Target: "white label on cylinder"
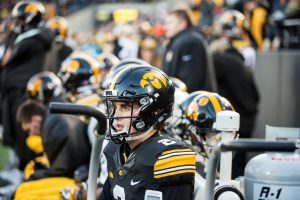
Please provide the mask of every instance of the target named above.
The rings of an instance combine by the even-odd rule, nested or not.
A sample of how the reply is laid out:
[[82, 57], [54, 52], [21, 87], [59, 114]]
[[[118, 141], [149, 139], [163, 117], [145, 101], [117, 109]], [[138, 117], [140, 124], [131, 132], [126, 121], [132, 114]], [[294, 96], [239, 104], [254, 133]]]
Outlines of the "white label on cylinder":
[[255, 183], [254, 186], [253, 200], [299, 200], [300, 194], [300, 187], [298, 186], [278, 186], [265, 184], [261, 184]]

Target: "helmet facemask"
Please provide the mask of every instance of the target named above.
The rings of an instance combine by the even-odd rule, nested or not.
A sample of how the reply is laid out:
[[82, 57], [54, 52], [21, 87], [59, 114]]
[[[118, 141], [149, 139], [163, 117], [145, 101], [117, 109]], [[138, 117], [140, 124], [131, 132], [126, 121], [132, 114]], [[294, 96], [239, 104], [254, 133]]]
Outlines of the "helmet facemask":
[[210, 129], [200, 129], [195, 126], [191, 124], [190, 123], [189, 128], [190, 132], [192, 136], [193, 141], [199, 146], [200, 150], [200, 155], [201, 155], [205, 158], [209, 158], [214, 146], [216, 146], [221, 140], [220, 132], [215, 130]]
[[[137, 99], [143, 99], [142, 97], [130, 98], [123, 98], [125, 97], [120, 98], [114, 95], [117, 92], [113, 90], [105, 90], [105, 100], [108, 116], [107, 116], [109, 127], [108, 132], [105, 137], [112, 140], [116, 143], [123, 143], [130, 140], [135, 139], [138, 134], [145, 130], [145, 122], [141, 118], [141, 111], [150, 105], [141, 105]], [[122, 110], [124, 106], [128, 114], [121, 113], [121, 116], [115, 116], [117, 107], [115, 105], [119, 103]], [[118, 127], [118, 121], [122, 121], [120, 126], [124, 126], [122, 130], [118, 130], [117, 125]]]

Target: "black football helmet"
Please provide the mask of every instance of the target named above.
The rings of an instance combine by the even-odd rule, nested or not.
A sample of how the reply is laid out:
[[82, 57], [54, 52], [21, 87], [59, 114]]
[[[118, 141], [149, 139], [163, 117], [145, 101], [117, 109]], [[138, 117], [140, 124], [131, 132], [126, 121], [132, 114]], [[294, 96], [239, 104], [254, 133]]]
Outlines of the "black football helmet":
[[239, 39], [241, 39], [244, 32], [248, 27], [248, 24], [244, 15], [240, 12], [236, 10], [228, 10], [222, 14], [219, 21], [221, 25], [222, 31], [224, 35], [230, 38]]
[[31, 77], [27, 84], [27, 94], [29, 98], [40, 101], [44, 104], [47, 104], [56, 97], [60, 96], [63, 92], [63, 89], [61, 81], [53, 72], [44, 71], [46, 72], [41, 72]]
[[170, 135], [172, 137], [178, 137], [181, 139], [186, 139], [186, 131], [187, 129], [185, 117], [184, 113], [180, 105], [189, 95], [187, 92], [184, 92], [180, 89], [175, 86], [174, 81], [173, 82], [175, 89], [174, 98], [174, 104], [173, 115], [166, 121], [161, 133]]
[[109, 53], [101, 53], [98, 57], [97, 59], [100, 64], [100, 68], [104, 69], [108, 69], [109, 70], [114, 66], [115, 66], [120, 62], [119, 58], [114, 55], [115, 54]]
[[110, 71], [105, 78], [101, 83], [100, 85], [101, 89], [105, 90], [108, 89], [113, 78], [117, 73], [123, 69], [128, 66], [143, 65], [151, 65], [146, 62], [140, 59], [134, 58], [128, 58], [130, 59], [125, 59], [121, 60], [118, 64], [113, 66], [110, 70]]
[[25, 30], [31, 27], [37, 27], [42, 20], [45, 13], [45, 8], [40, 2], [36, 1], [28, 0], [24, 0], [26, 1], [19, 1], [14, 7], [12, 11], [11, 16], [15, 21], [15, 29], [17, 29], [17, 31], [21, 30]]
[[223, 110], [234, 111], [235, 111], [234, 107], [232, 105], [229, 101], [230, 100], [228, 100], [224, 97], [221, 96], [221, 100], [223, 105]]
[[183, 111], [184, 112], [186, 112], [189, 105], [194, 98], [195, 97], [198, 95], [207, 93], [209, 91], [200, 90], [199, 91], [195, 91], [189, 94], [188, 97], [187, 97], [181, 102], [180, 107]]
[[63, 17], [55, 16], [57, 17], [52, 18], [47, 21], [45, 26], [51, 30], [54, 34], [56, 36], [56, 40], [58, 41], [62, 41], [66, 39], [68, 35], [68, 32], [69, 28], [67, 20]]
[[64, 86], [68, 92], [74, 93], [78, 93], [79, 88], [84, 86], [95, 85], [99, 84], [99, 78], [100, 68], [99, 64], [96, 59], [95, 59], [87, 54], [83, 53], [75, 53], [77, 54], [73, 54], [64, 61], [58, 73], [58, 75], [61, 79]]
[[220, 142], [220, 135], [218, 131], [214, 127], [216, 120], [216, 114], [221, 111], [228, 110], [233, 110], [233, 108], [229, 101], [222, 97], [218, 93], [205, 92], [196, 95], [190, 102], [185, 111], [186, 118], [189, 122], [188, 128], [190, 131], [190, 135], [192, 139], [192, 143], [197, 145], [200, 149], [199, 150], [199, 154], [207, 158], [211, 152], [213, 147]]
[[[167, 75], [157, 68], [147, 65], [142, 65], [138, 66], [128, 66], [124, 68], [115, 75], [111, 83], [110, 88], [104, 92], [104, 96], [108, 111], [109, 129], [106, 138], [111, 139], [116, 143], [123, 143], [127, 141], [135, 140], [143, 137], [154, 130], [160, 129], [164, 122], [171, 116], [173, 108], [175, 88]], [[114, 116], [115, 112], [115, 109], [113, 105], [113, 101], [117, 101], [126, 102], [131, 104], [136, 103], [140, 106], [138, 116], [133, 116], [133, 110], [131, 110], [131, 116], [121, 117], [130, 119], [130, 125], [128, 131], [117, 132], [116, 128], [113, 125], [114, 120], [118, 118]], [[132, 133], [129, 131], [132, 126], [137, 132]]]
[[205, 93], [199, 94], [195, 96], [189, 104], [185, 112], [187, 118], [190, 122], [192, 126], [194, 132], [200, 135], [205, 135], [206, 133], [213, 132], [217, 132], [214, 127], [214, 124], [216, 120], [216, 113], [221, 111], [228, 110], [232, 110], [233, 108], [229, 101], [219, 95], [220, 94], [207, 92]]

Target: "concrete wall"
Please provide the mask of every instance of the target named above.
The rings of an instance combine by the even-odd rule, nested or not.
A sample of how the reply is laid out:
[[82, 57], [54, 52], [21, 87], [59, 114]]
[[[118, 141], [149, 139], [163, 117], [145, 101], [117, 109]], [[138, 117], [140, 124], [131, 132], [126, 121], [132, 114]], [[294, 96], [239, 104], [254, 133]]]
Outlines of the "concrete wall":
[[88, 6], [90, 7], [85, 8], [66, 17], [69, 23], [70, 28], [71, 32], [80, 33], [89, 32], [93, 30], [94, 24], [94, 15], [93, 15], [95, 8], [92, 6]]
[[257, 56], [257, 65], [255, 71], [255, 78], [260, 92], [261, 98], [258, 117], [257, 116], [256, 128], [253, 136], [261, 138], [265, 136], [265, 125], [288, 127], [300, 127], [300, 110], [298, 106], [300, 102], [300, 51], [283, 51], [285, 52], [273, 53], [259, 53]]

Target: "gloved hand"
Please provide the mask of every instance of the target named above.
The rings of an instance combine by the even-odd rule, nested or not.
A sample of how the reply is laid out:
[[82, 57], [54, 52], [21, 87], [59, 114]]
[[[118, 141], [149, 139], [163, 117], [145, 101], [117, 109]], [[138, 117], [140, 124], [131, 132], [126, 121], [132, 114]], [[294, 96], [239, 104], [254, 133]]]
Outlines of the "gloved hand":
[[87, 198], [87, 184], [84, 182], [80, 184], [76, 184], [72, 187], [70, 188], [63, 188], [60, 193], [60, 196], [61, 200], [86, 200]]

